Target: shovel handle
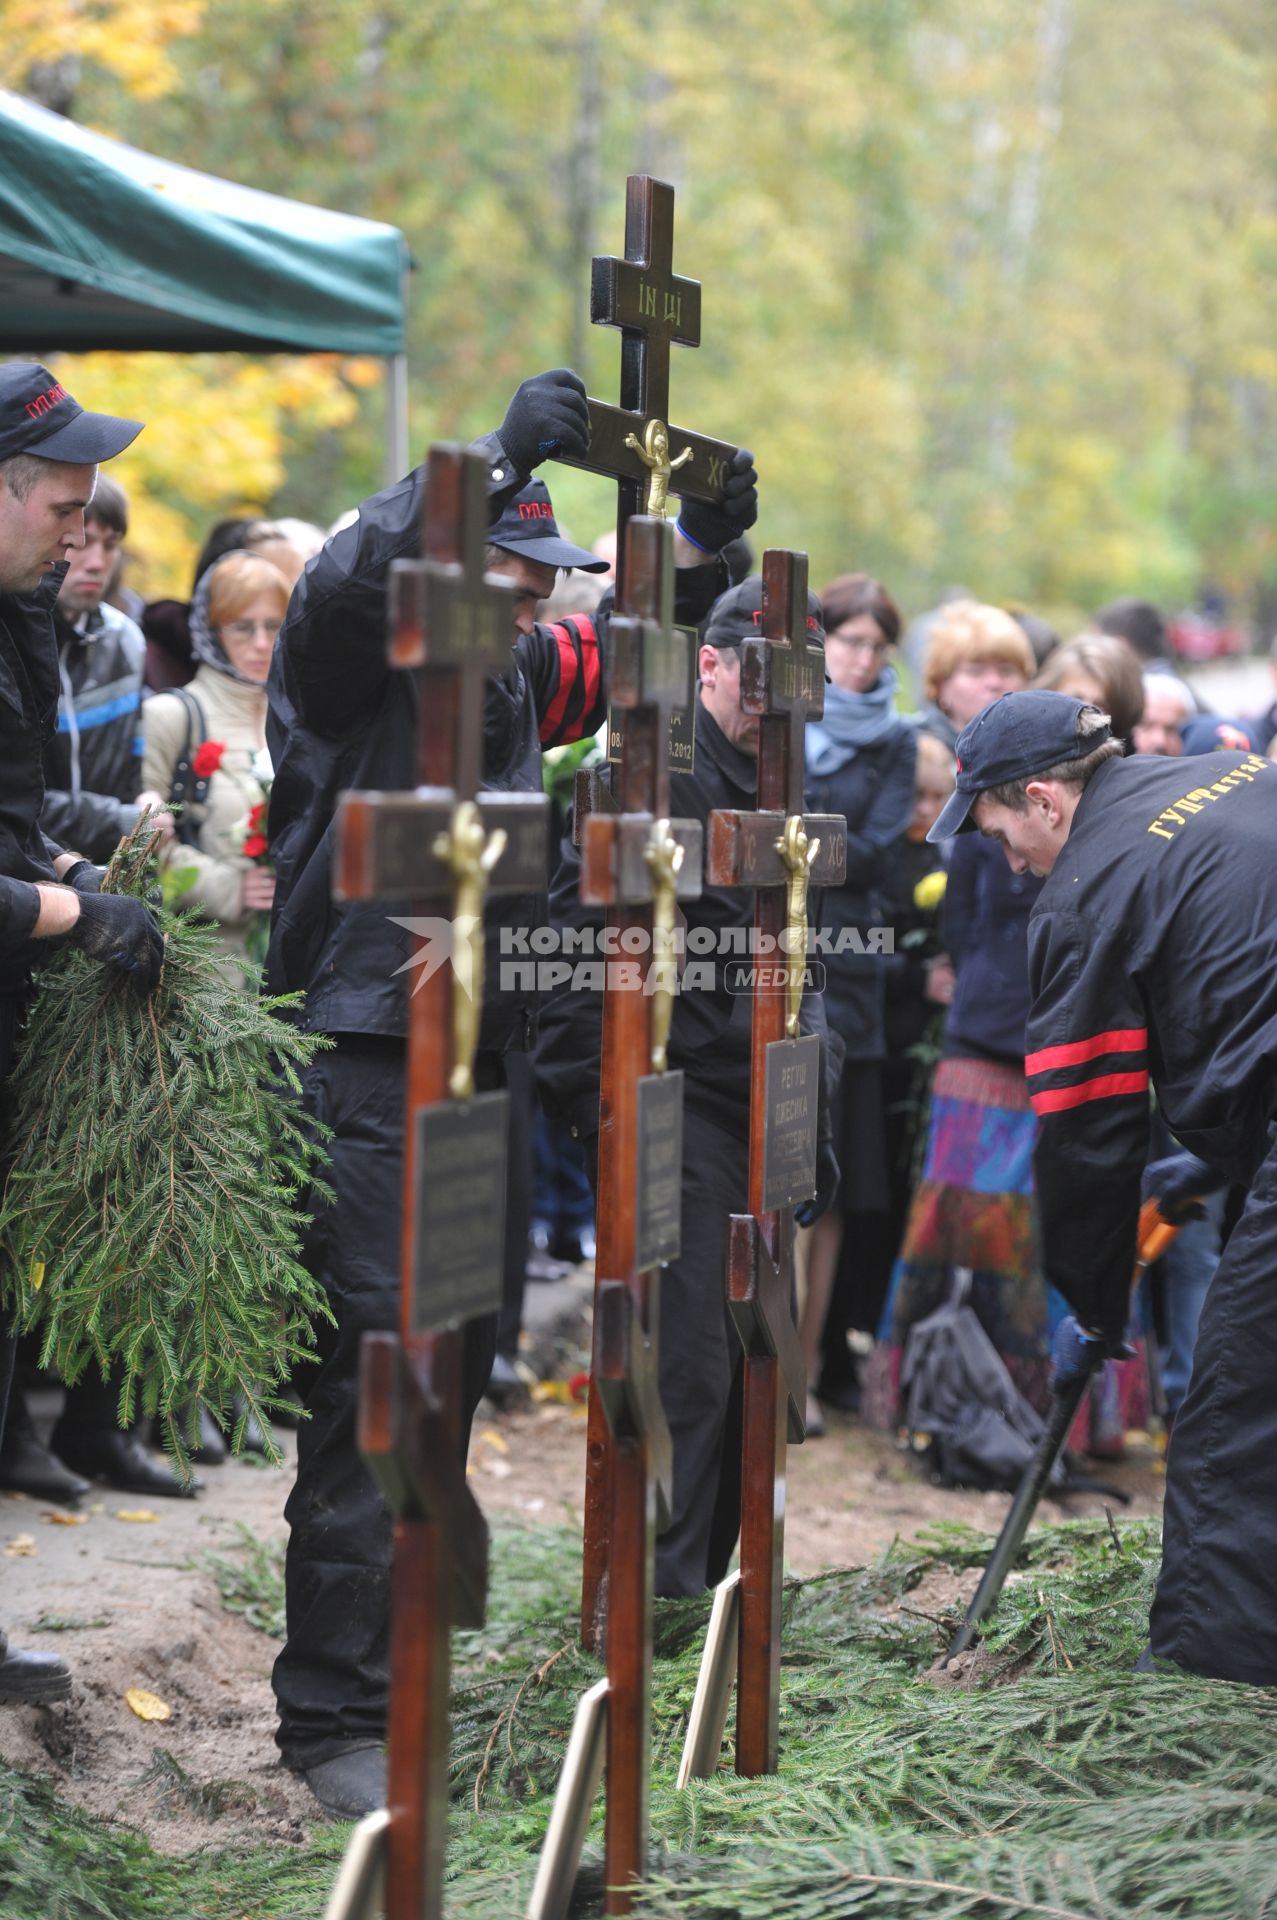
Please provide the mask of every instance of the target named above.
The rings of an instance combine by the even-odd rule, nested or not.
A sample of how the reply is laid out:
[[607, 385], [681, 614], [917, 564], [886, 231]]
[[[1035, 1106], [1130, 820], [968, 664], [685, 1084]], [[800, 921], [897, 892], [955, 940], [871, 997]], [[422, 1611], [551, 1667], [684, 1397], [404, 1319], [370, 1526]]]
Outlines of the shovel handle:
[[[980, 1622], [992, 1611], [1027, 1532], [1038, 1503], [1054, 1469], [1089, 1382], [1089, 1376], [1081, 1376], [1055, 1393], [1052, 1408], [1034, 1455], [1025, 1470], [974, 1597], [944, 1659], [945, 1665], [974, 1642]], [[1163, 1215], [1156, 1197], [1144, 1201], [1139, 1216], [1133, 1289], [1144, 1269], [1162, 1254], [1180, 1229]]]

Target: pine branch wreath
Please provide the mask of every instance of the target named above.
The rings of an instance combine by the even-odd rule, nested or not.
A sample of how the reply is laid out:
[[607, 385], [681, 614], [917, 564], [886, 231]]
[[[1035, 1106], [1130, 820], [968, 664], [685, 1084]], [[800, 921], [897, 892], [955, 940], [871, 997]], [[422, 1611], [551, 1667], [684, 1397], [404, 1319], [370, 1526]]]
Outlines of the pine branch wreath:
[[[326, 1042], [287, 1019], [301, 996], [262, 998], [233, 981], [215, 928], [163, 906], [156, 909], [167, 942], [162, 981], [148, 1000], [118, 975], [66, 947], [43, 968], [10, 1080], [7, 1123], [0, 1155], [6, 1174], [0, 1209], [0, 1282], [16, 1332], [39, 1335], [42, 1361], [73, 1385], [90, 1366], [121, 1373], [120, 1421], [159, 1414], [166, 1443], [184, 1472], [203, 1402], [240, 1447], [251, 1415], [278, 1463], [268, 1421], [293, 1365], [314, 1349], [313, 1317], [332, 1317], [323, 1292], [300, 1263], [301, 1194], [332, 1198], [318, 1172], [326, 1160], [322, 1133], [299, 1105], [300, 1072]], [[111, 860], [103, 890], [145, 896], [154, 838], [141, 824]]]

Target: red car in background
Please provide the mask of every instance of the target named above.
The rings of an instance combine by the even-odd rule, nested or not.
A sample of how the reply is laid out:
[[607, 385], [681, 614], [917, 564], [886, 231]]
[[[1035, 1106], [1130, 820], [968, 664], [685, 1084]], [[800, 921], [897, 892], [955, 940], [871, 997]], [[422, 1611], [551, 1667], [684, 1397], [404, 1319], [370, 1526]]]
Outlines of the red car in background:
[[1186, 662], [1200, 662], [1246, 654], [1250, 652], [1251, 635], [1246, 625], [1228, 622], [1218, 616], [1198, 609], [1186, 611], [1171, 617], [1168, 628], [1170, 643], [1176, 656]]

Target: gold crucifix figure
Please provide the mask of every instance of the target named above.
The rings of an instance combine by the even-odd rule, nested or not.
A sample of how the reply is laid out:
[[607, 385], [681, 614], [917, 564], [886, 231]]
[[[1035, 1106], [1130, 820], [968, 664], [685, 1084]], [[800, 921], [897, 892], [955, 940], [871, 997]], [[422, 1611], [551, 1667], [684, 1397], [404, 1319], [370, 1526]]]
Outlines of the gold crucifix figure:
[[634, 434], [627, 435], [624, 445], [636, 453], [650, 473], [646, 510], [649, 517], [666, 518], [669, 481], [672, 474], [693, 458], [693, 449], [689, 447], [675, 460], [670, 460], [668, 427], [661, 419], [655, 418], [648, 422], [641, 442]]
[[652, 956], [648, 988], [652, 996], [652, 1071], [663, 1074], [667, 1065], [667, 1049], [677, 977], [673, 935], [677, 905], [676, 893], [677, 877], [684, 861], [685, 847], [675, 839], [668, 819], [655, 821], [644, 857], [653, 885]]
[[794, 815], [787, 819], [783, 833], [774, 844], [788, 872], [786, 923], [787, 969], [787, 1004], [786, 1033], [791, 1038], [798, 1038], [800, 1030], [799, 1019], [806, 967], [807, 931], [806, 905], [810, 870], [819, 852], [820, 839], [809, 840], [802, 815]]
[[507, 835], [503, 829], [487, 835], [476, 803], [467, 799], [456, 806], [448, 831], [436, 835], [432, 848], [433, 855], [447, 865], [453, 877], [452, 969], [453, 1063], [448, 1085], [454, 1099], [470, 1099], [474, 1092], [473, 1067], [482, 1013], [484, 956], [482, 915], [488, 877], [506, 849]]

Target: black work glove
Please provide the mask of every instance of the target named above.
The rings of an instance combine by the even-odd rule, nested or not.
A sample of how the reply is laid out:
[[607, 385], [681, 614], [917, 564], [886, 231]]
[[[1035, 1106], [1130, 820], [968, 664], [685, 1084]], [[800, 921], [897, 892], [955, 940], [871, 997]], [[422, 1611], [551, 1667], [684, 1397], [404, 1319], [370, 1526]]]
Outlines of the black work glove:
[[1141, 1190], [1143, 1199], [1155, 1198], [1165, 1221], [1179, 1227], [1192, 1220], [1204, 1218], [1205, 1210], [1200, 1203], [1203, 1196], [1214, 1193], [1227, 1184], [1227, 1179], [1189, 1152], [1184, 1151], [1149, 1163], [1144, 1170]]
[[794, 1219], [800, 1227], [810, 1227], [829, 1210], [837, 1193], [840, 1176], [840, 1168], [831, 1143], [827, 1140], [821, 1140], [818, 1147], [817, 1190], [814, 1196], [794, 1208]]
[[1108, 1358], [1130, 1359], [1136, 1350], [1122, 1337], [1091, 1333], [1083, 1329], [1073, 1315], [1068, 1315], [1058, 1326], [1052, 1343], [1050, 1387], [1056, 1393], [1096, 1372]]
[[751, 452], [741, 447], [728, 465], [722, 502], [713, 504], [690, 498], [682, 500], [677, 526], [687, 539], [710, 554], [717, 554], [732, 541], [743, 535], [756, 522], [758, 510], [757, 476]]
[[105, 869], [86, 859], [81, 859], [63, 872], [61, 883], [70, 887], [80, 894], [98, 894], [105, 875]]
[[79, 918], [68, 934], [69, 941], [89, 957], [129, 973], [140, 990], [149, 993], [159, 981], [164, 955], [164, 943], [158, 925], [147, 905], [132, 896], [95, 893], [81, 893]]
[[509, 461], [522, 473], [531, 473], [543, 460], [564, 455], [583, 456], [589, 449], [589, 417], [584, 384], [573, 371], [560, 368], [537, 375], [521, 383], [511, 400], [498, 437]]

